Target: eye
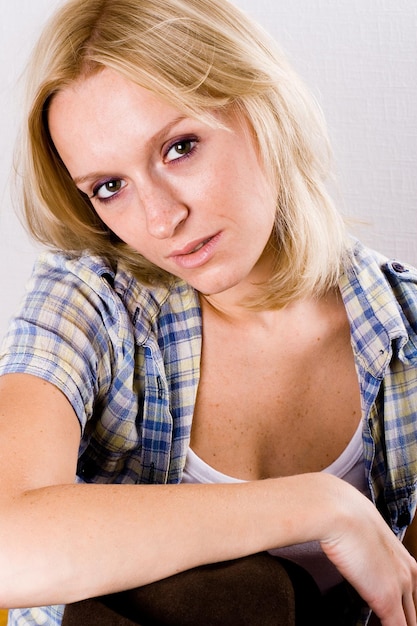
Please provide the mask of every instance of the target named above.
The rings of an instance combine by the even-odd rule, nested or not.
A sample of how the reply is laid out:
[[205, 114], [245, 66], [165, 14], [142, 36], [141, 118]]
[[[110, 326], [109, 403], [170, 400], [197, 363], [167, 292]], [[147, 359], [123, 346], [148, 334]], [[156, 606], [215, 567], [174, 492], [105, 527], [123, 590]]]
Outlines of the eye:
[[119, 192], [126, 186], [126, 182], [121, 179], [111, 179], [100, 183], [94, 187], [92, 196], [90, 196], [90, 199], [97, 198], [101, 200], [107, 200], [111, 198]]
[[171, 162], [191, 155], [195, 149], [198, 142], [197, 138], [193, 137], [189, 138], [185, 138], [181, 139], [170, 145], [166, 153], [164, 158], [165, 162]]

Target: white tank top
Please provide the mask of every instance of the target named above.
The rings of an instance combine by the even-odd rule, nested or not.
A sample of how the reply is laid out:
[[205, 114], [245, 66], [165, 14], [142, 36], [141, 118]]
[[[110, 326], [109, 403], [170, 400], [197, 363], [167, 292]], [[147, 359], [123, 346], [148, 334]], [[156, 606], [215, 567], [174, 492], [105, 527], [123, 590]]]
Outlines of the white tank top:
[[[314, 578], [320, 589], [324, 592], [341, 582], [342, 578], [335, 567], [327, 558], [321, 549], [319, 542], [310, 542], [287, 547], [269, 550], [270, 554], [292, 560], [306, 569]], [[362, 428], [360, 424], [348, 445], [338, 459], [322, 471], [343, 479], [355, 487], [369, 498], [369, 491], [366, 481], [364, 466], [362, 440]], [[187, 483], [239, 483], [244, 481], [221, 473], [207, 464], [189, 448], [187, 456], [182, 482]]]

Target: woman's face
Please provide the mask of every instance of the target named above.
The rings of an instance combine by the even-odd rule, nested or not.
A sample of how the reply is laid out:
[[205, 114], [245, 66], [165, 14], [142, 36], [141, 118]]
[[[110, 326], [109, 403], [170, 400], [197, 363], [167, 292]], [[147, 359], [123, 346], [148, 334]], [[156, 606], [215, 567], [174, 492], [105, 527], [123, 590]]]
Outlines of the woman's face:
[[121, 239], [154, 264], [185, 280], [203, 294], [217, 294], [240, 285], [264, 278], [260, 269], [266, 265], [259, 261], [272, 232], [275, 215], [275, 197], [261, 167], [248, 126], [241, 118], [231, 114], [226, 119], [218, 117], [227, 127], [212, 127], [203, 122], [186, 116], [149, 91], [134, 84], [111, 70], [106, 70], [78, 81], [58, 93], [50, 104], [49, 123], [51, 136], [64, 163], [78, 188], [90, 197], [92, 205], [104, 223]]

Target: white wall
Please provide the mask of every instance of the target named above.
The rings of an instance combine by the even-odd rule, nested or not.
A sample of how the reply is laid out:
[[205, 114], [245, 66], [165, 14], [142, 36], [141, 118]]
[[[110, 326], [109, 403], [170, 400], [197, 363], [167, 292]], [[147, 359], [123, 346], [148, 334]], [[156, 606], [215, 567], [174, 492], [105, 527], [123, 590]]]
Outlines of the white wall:
[[[360, 229], [362, 240], [388, 254], [417, 264], [417, 3], [412, 0], [277, 0], [234, 0], [243, 8], [262, 23], [278, 40], [289, 55], [293, 63], [317, 96], [325, 111], [333, 143], [343, 200], [341, 208], [345, 214], [367, 222], [367, 226]], [[0, 11], [3, 18], [0, 23], [0, 172], [3, 183], [0, 192], [0, 265], [2, 269], [0, 281], [0, 336], [4, 333], [9, 318], [22, 294], [36, 251], [13, 214], [9, 183], [14, 139], [19, 119], [19, 94], [18, 79], [30, 49], [46, 16], [59, 4], [61, 0], [0, 0]]]
[[36, 248], [28, 238], [16, 216], [13, 204], [14, 193], [12, 182], [12, 168], [14, 144], [20, 121], [21, 83], [20, 78], [31, 49], [39, 33], [40, 26], [59, 3], [59, 0], [0, 0], [0, 56], [0, 174], [2, 182], [0, 189], [0, 336], [4, 334], [7, 324], [21, 297], [36, 254]]

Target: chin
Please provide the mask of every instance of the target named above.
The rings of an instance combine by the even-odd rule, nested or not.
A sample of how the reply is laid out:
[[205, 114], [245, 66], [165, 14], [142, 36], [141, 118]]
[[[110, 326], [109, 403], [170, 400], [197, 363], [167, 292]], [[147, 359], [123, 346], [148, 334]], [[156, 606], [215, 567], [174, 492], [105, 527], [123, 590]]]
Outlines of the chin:
[[200, 293], [205, 296], [213, 296], [221, 294], [226, 292], [238, 286], [242, 281], [237, 279], [233, 280], [231, 279], [227, 280], [224, 276], [220, 279], [216, 280], [200, 280], [190, 281], [189, 284]]

